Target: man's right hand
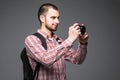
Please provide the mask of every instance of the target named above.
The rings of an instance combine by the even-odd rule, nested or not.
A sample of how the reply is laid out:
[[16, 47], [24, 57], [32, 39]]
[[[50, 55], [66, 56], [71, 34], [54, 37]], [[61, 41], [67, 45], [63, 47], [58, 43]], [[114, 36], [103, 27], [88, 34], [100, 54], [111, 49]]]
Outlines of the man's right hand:
[[75, 40], [79, 37], [80, 33], [80, 27], [78, 26], [79, 24], [78, 23], [74, 23], [73, 25], [69, 27], [68, 35], [68, 39], [71, 43], [75, 42]]

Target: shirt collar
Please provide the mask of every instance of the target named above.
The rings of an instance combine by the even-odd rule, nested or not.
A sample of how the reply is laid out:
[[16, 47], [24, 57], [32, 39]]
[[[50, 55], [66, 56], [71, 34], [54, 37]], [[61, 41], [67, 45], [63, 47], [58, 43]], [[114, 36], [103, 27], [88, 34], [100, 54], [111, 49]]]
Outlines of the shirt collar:
[[[43, 32], [38, 29], [37, 32], [41, 34], [42, 36], [43, 34], [43, 38], [44, 36], [47, 40], [48, 39], [48, 35], [44, 32]], [[53, 37], [51, 38], [57, 39], [59, 37], [57, 35], [53, 33]]]
[[48, 38], [46, 33], [43, 32], [38, 29], [37, 32], [41, 34], [41, 36], [42, 34], [44, 38]]

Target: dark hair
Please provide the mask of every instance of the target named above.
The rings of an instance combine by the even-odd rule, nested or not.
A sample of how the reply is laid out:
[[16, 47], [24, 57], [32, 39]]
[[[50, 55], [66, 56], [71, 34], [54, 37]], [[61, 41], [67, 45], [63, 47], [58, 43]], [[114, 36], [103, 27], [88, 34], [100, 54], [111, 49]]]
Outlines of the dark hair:
[[40, 22], [39, 16], [40, 18], [40, 15], [43, 15], [41, 14], [45, 15], [45, 14], [48, 10], [50, 8], [54, 8], [52, 9], [58, 10], [57, 6], [53, 5], [55, 4], [48, 3], [44, 3], [46, 4], [41, 5], [38, 11], [38, 18]]

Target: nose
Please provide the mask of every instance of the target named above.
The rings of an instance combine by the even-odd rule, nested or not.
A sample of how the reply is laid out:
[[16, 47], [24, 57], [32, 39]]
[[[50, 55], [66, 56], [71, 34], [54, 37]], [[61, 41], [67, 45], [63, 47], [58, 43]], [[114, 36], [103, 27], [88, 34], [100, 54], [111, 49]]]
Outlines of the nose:
[[55, 20], [58, 25], [59, 23], [59, 19], [58, 18]]

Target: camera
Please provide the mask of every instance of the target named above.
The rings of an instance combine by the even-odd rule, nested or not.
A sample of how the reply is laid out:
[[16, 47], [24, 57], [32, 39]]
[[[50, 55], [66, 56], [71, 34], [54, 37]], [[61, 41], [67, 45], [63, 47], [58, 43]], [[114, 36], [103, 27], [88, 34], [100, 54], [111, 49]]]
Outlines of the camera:
[[86, 31], [86, 26], [85, 28], [84, 24], [81, 24], [79, 25], [81, 33], [83, 36]]

